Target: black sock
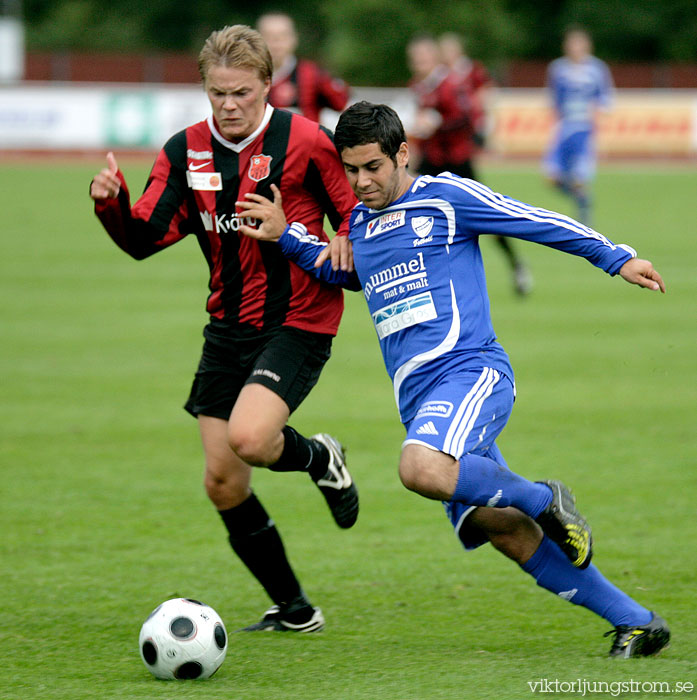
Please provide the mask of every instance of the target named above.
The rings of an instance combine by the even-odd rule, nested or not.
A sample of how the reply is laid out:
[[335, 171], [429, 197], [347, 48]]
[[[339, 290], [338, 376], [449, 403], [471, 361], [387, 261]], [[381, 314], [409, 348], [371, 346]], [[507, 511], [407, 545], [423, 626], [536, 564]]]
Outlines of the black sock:
[[219, 512], [228, 531], [230, 544], [235, 552], [264, 588], [273, 602], [284, 608], [290, 604], [296, 608], [301, 607], [301, 601], [310, 606], [287, 559], [281, 538], [273, 522], [253, 492], [250, 497], [238, 506]]
[[329, 455], [327, 448], [317, 441], [304, 437], [289, 425], [283, 427], [284, 445], [282, 453], [278, 461], [267, 468], [273, 471], [308, 471], [314, 480], [322, 478], [328, 469]]

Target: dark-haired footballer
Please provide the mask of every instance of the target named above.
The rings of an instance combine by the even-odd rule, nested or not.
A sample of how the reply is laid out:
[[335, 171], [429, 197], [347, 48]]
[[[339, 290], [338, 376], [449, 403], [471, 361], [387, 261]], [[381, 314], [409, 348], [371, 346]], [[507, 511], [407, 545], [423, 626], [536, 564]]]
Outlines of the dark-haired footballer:
[[278, 195], [274, 202], [249, 194], [246, 212], [265, 222], [257, 229], [245, 230], [249, 235], [279, 241], [279, 247], [288, 257], [326, 281], [352, 288], [358, 279], [370, 311], [406, 434], [398, 470], [404, 486], [426, 497], [443, 501], [454, 530], [466, 549], [474, 549], [487, 541], [522, 567], [540, 585], [564, 599], [594, 611], [614, 626], [611, 656], [653, 655], [668, 644], [670, 633], [666, 622], [610, 583], [592, 563], [591, 529], [578, 511], [570, 490], [559, 481], [532, 482], [509, 469], [495, 441], [506, 424], [514, 403], [514, 375], [506, 352], [496, 339], [491, 322], [483, 265], [478, 242], [480, 234], [506, 235], [533, 241], [585, 258], [608, 273], [648, 289], [665, 291], [664, 281], [649, 261], [638, 259], [634, 251], [565, 216], [505, 197], [474, 181], [447, 173], [413, 179], [407, 171], [409, 152], [401, 122], [391, 107], [361, 102], [343, 112], [333, 137], [348, 179], [360, 203], [351, 214], [350, 235], [355, 273], [334, 269], [329, 260], [317, 268], [318, 251], [326, 246], [295, 221], [287, 227]]

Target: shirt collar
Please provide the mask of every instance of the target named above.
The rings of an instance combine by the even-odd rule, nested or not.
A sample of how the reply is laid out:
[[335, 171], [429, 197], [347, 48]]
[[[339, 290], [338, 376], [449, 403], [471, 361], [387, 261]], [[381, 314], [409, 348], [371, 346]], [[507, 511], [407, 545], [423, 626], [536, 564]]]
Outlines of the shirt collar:
[[207, 122], [213, 136], [217, 141], [227, 148], [237, 153], [239, 153], [256, 140], [268, 124], [275, 109], [267, 103], [264, 115], [260, 124], [255, 131], [243, 140], [237, 143], [229, 141], [222, 136], [218, 130], [212, 114], [208, 117]]

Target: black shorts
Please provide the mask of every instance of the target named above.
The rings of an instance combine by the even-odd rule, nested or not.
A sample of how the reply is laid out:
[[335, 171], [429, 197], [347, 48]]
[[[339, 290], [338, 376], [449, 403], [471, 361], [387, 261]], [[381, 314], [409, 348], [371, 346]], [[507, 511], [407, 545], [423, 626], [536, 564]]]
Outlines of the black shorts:
[[256, 329], [247, 328], [232, 330], [214, 319], [204, 330], [205, 339], [202, 354], [189, 397], [184, 408], [195, 417], [201, 414], [227, 420], [243, 386], [252, 383], [262, 384], [278, 395], [288, 406], [291, 413], [298, 407], [318, 380], [322, 369], [330, 356], [333, 336], [283, 326], [261, 335]]

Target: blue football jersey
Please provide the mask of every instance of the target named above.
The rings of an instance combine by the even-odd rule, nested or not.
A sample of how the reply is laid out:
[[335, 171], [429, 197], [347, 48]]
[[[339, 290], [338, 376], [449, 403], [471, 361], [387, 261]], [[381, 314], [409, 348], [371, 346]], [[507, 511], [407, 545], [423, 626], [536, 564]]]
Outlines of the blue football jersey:
[[478, 182], [445, 173], [417, 178], [403, 196], [382, 210], [372, 210], [361, 204], [354, 208], [349, 225], [356, 275], [333, 271], [329, 262], [319, 269], [313, 267], [321, 243], [299, 224], [292, 224], [279, 240], [286, 255], [306, 270], [311, 271], [325, 281], [356, 289], [359, 281], [370, 312], [403, 423], [412, 419], [430, 389], [443, 377], [462, 370], [490, 367], [514, 379], [507, 353], [497, 341], [491, 319], [483, 262], [479, 245], [479, 235], [498, 234], [536, 242], [584, 257], [613, 276], [635, 253], [630, 247], [617, 245], [595, 231], [566, 216], [519, 202], [495, 192]]
[[558, 58], [551, 63], [548, 69], [547, 83], [551, 92], [556, 111], [561, 123], [561, 130], [568, 133], [581, 130], [592, 130], [594, 125], [594, 115], [596, 108], [608, 108], [612, 98], [613, 84], [610, 72], [606, 64], [595, 56], [589, 56], [586, 60], [580, 63], [573, 62], [566, 57]]

